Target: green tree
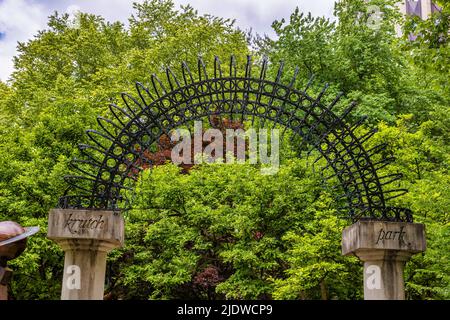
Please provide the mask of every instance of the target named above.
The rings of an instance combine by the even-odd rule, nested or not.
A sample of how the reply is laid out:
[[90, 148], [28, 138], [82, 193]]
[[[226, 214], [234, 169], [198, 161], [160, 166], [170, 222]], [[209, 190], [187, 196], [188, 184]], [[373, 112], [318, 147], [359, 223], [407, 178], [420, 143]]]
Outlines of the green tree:
[[118, 22], [107, 22], [102, 17], [81, 13], [74, 23], [67, 14], [56, 13], [49, 18], [47, 29], [40, 31], [33, 39], [18, 45], [18, 54], [14, 59], [15, 70], [8, 84], [0, 83], [0, 220], [13, 220], [25, 225], [39, 225], [42, 232], [30, 239], [29, 249], [12, 264], [18, 269], [12, 289], [11, 297], [23, 299], [53, 299], [59, 297], [62, 261], [62, 251], [45, 237], [48, 210], [56, 205], [67, 186], [62, 177], [71, 172], [68, 163], [70, 159], [78, 155], [77, 144], [85, 142], [84, 130], [97, 127], [96, 116], [107, 115], [108, 103], [118, 100], [121, 92], [134, 92], [134, 82], [140, 81], [148, 85], [150, 81], [150, 72], [162, 73], [162, 66], [176, 66], [178, 70], [182, 59], [192, 62], [200, 55], [210, 60], [215, 55], [228, 58], [232, 52], [245, 56], [247, 52], [246, 39], [242, 32], [235, 29], [232, 22], [211, 16], [201, 16], [189, 6], [176, 10], [172, 0], [162, 1], [153, 0], [134, 5], [135, 12], [131, 18], [129, 28]]
[[[350, 298], [360, 296], [359, 275], [359, 266], [355, 259], [340, 257], [340, 232], [346, 221], [336, 219], [331, 206], [330, 196], [322, 192], [316, 176], [307, 168], [306, 161], [293, 158], [287, 161], [276, 175], [262, 175], [258, 167], [247, 164], [207, 164], [195, 167], [187, 174], [182, 174], [179, 168], [171, 164], [163, 165], [144, 172], [135, 191], [137, 198], [134, 203], [134, 209], [126, 213], [127, 245], [113, 257], [113, 267], [117, 272], [111, 282], [110, 293], [117, 298], [192, 298], [213, 299], [222, 298], [245, 299], [296, 298], [300, 295], [304, 298]], [[347, 275], [336, 282], [335, 275], [338, 270]], [[304, 279], [301, 268], [305, 268], [308, 279]], [[304, 281], [300, 288], [294, 284]], [[148, 289], [136, 291], [143, 287]]]
[[[346, 94], [343, 103], [337, 106], [337, 110], [341, 109], [351, 101], [359, 102], [353, 116], [367, 115], [373, 124], [381, 120], [394, 124], [397, 115], [411, 112], [417, 115], [416, 121], [430, 120], [430, 113], [438, 111], [440, 107], [449, 105], [448, 91], [429, 86], [435, 83], [448, 83], [447, 71], [448, 53], [448, 43], [436, 49], [413, 49], [417, 47], [421, 48], [430, 41], [426, 37], [422, 40], [412, 42], [398, 37], [397, 32], [404, 23], [396, 5], [397, 0], [358, 1], [340, 1], [335, 4], [335, 21], [320, 17], [316, 18], [305, 14], [296, 9], [288, 20], [275, 21], [272, 26], [278, 36], [278, 40], [264, 39], [256, 42], [258, 49], [269, 56], [272, 62], [283, 60], [291, 69], [298, 65], [304, 80], [314, 74], [317, 84], [331, 83], [329, 91], [336, 95], [340, 90]], [[444, 10], [442, 14], [435, 14], [435, 18], [420, 23], [424, 25], [417, 30], [433, 30], [434, 38], [443, 39], [447, 37], [439, 36], [443, 30], [448, 30], [448, 24], [443, 22], [432, 28], [431, 25], [437, 21], [448, 21]], [[382, 15], [375, 15], [372, 10], [375, 6]], [[430, 67], [437, 72], [427, 72]], [[436, 59], [440, 60], [438, 64], [432, 63]]]
[[[394, 164], [382, 170], [379, 174], [403, 172], [404, 176], [399, 186], [409, 189], [409, 194], [393, 200], [392, 204], [411, 208], [418, 222], [426, 223], [429, 250], [425, 253], [414, 257], [407, 269], [407, 296], [412, 299], [447, 299], [449, 284], [446, 270], [449, 259], [445, 252], [450, 251], [445, 236], [448, 232], [448, 184], [449, 124], [448, 55], [448, 36], [449, 32], [448, 1], [441, 1], [442, 11], [434, 13], [427, 21], [416, 18], [401, 19], [395, 5], [395, 1], [341, 1], [335, 5], [336, 22], [331, 22], [323, 18], [313, 18], [296, 10], [291, 16], [289, 22], [275, 21], [273, 27], [278, 36], [277, 40], [266, 39], [258, 44], [262, 52], [268, 54], [272, 61], [284, 60], [286, 64], [299, 66], [305, 77], [315, 73], [317, 83], [331, 82], [330, 96], [341, 90], [345, 93], [342, 105], [346, 106], [351, 101], [358, 101], [358, 106], [354, 116], [369, 115], [369, 121], [378, 126], [380, 131], [369, 143], [368, 148], [387, 142], [388, 148], [397, 158]], [[383, 13], [379, 28], [374, 29], [367, 25], [371, 5], [377, 5]], [[396, 26], [402, 27], [403, 37], [396, 36]], [[417, 37], [413, 42], [410, 38], [411, 34]], [[367, 129], [362, 129], [360, 133], [365, 133]], [[311, 283], [305, 280], [302, 285]]]
[[[256, 166], [223, 165], [201, 166], [186, 175], [170, 164], [144, 173], [136, 189], [139, 199], [134, 210], [127, 212], [127, 242], [125, 248], [113, 252], [110, 257], [107, 292], [114, 298], [215, 298], [361, 299], [361, 264], [353, 258], [342, 257], [339, 250], [340, 232], [347, 222], [336, 219], [337, 204], [319, 182], [304, 161], [291, 156], [283, 158], [283, 166], [276, 176], [261, 176]], [[56, 13], [49, 18], [48, 27], [28, 42], [19, 44], [12, 81], [0, 84], [0, 220], [14, 220], [26, 226], [39, 225], [42, 231], [30, 239], [28, 250], [11, 264], [16, 271], [11, 294], [15, 299], [55, 299], [59, 297], [63, 255], [60, 249], [45, 237], [48, 212], [67, 187], [61, 176], [71, 172], [67, 162], [79, 153], [75, 145], [85, 141], [84, 129], [96, 128], [95, 116], [108, 114], [108, 102], [117, 102], [120, 91], [133, 92], [136, 80], [149, 85], [151, 72], [162, 73], [165, 66], [171, 66], [179, 76], [178, 62], [185, 60], [194, 67], [200, 54], [209, 63], [216, 54], [226, 59], [234, 53], [240, 66], [249, 50], [246, 35], [236, 29], [233, 22], [208, 15], [202, 17], [190, 5], [177, 10], [171, 0], [154, 0], [136, 4], [128, 28], [117, 22], [111, 23], [98, 16], [80, 13], [75, 24], [68, 16]], [[412, 208], [416, 222], [426, 223], [428, 250], [414, 257], [406, 269], [407, 296], [411, 299], [450, 299], [449, 259], [449, 151], [448, 26], [448, 0], [439, 1], [444, 9], [427, 20], [407, 19], [405, 24], [391, 0], [338, 2], [335, 8], [336, 22], [294, 11], [289, 21], [275, 21], [273, 27], [278, 36], [278, 40], [262, 39], [258, 44], [257, 57], [268, 54], [272, 65], [283, 59], [288, 70], [300, 67], [299, 78], [306, 81], [314, 73], [318, 84], [330, 82], [330, 98], [342, 90], [346, 94], [335, 110], [340, 110], [352, 100], [360, 102], [354, 118], [365, 113], [380, 130], [368, 144], [368, 148], [384, 141], [397, 158], [394, 164], [383, 169], [380, 174], [401, 172], [405, 174], [398, 186], [411, 190], [406, 196], [391, 200], [391, 204]], [[384, 14], [377, 29], [370, 26], [370, 5], [377, 5]], [[395, 25], [403, 26], [403, 39], [396, 36]], [[418, 37], [414, 42], [408, 38], [410, 33]], [[319, 89], [314, 84], [310, 90], [314, 93]]]
[[408, 299], [449, 299], [450, 281], [449, 273], [450, 249], [450, 244], [448, 236], [450, 231], [450, 216], [448, 210], [450, 203], [450, 172], [450, 152], [448, 141], [436, 136], [436, 132], [440, 132], [440, 122], [430, 120], [422, 123], [418, 126], [414, 123], [413, 115], [405, 115], [398, 120], [395, 126], [388, 126], [384, 123], [379, 124], [379, 131], [370, 142], [372, 146], [382, 142], [387, 143], [389, 148], [395, 152], [396, 161], [379, 174], [385, 174], [401, 172], [405, 175], [398, 186], [406, 188], [410, 191], [404, 196], [392, 200], [394, 205], [411, 208], [414, 214], [415, 222], [424, 223], [426, 227], [427, 250], [423, 253], [416, 255], [407, 265], [406, 272], [406, 291]]

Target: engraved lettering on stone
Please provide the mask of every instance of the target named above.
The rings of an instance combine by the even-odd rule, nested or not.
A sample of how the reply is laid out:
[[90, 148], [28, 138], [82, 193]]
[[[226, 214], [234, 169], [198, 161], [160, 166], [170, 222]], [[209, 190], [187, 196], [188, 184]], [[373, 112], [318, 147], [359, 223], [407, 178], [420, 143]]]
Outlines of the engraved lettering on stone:
[[73, 214], [71, 213], [67, 218], [65, 221], [64, 225], [64, 229], [68, 229], [71, 234], [79, 234], [83, 233], [83, 231], [90, 229], [102, 229], [104, 225], [105, 221], [103, 219], [103, 215], [101, 215], [97, 218], [93, 219], [93, 218], [86, 219], [72, 218]]
[[404, 241], [404, 237], [406, 233], [404, 230], [404, 226], [400, 226], [400, 231], [385, 231], [382, 227], [380, 230], [378, 234], [378, 238], [376, 243], [377, 245], [380, 241], [382, 242], [385, 240], [396, 240], [401, 242], [402, 244]]

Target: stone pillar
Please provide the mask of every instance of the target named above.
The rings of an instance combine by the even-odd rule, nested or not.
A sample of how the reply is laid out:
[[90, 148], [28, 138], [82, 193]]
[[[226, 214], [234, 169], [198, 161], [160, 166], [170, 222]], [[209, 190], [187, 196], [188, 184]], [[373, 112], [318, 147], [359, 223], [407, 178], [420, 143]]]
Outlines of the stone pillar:
[[410, 258], [414, 254], [425, 251], [426, 247], [425, 234], [425, 229], [424, 224], [397, 222], [373, 221], [359, 221], [343, 230], [342, 251], [343, 255], [354, 255], [364, 262], [364, 300], [405, 300], [403, 272], [405, 264]]
[[104, 288], [106, 264], [106, 257], [108, 252], [113, 249], [122, 246], [124, 242], [124, 221], [122, 216], [118, 212], [93, 210], [59, 209], [52, 209], [49, 214], [48, 229], [48, 238], [53, 240], [60, 245], [65, 252], [64, 273], [63, 278], [61, 300], [103, 300]]

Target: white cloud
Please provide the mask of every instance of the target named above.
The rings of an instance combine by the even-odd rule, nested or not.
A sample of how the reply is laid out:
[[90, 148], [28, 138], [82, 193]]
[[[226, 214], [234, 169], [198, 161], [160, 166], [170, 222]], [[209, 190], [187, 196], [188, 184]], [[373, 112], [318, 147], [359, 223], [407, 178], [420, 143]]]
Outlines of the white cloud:
[[67, 7], [66, 12], [67, 13], [72, 16], [76, 15], [76, 13], [78, 13], [81, 9], [81, 7], [77, 5], [72, 4]]
[[175, 4], [181, 4], [185, 5], [189, 3], [201, 13], [210, 13], [214, 15], [226, 18], [236, 19], [236, 25], [245, 30], [252, 28], [254, 32], [262, 34], [266, 33], [270, 36], [275, 36], [270, 24], [275, 20], [289, 19], [290, 14], [294, 11], [295, 7], [299, 7], [302, 12], [310, 12], [316, 16], [323, 16], [332, 17], [334, 5], [334, 0], [237, 0], [175, 0]]
[[41, 5], [36, 3], [30, 3], [24, 0], [4, 0], [0, 2], [0, 30], [4, 35], [0, 42], [0, 80], [7, 80], [13, 69], [12, 57], [16, 54], [17, 41], [24, 42], [31, 38], [40, 30], [46, 26], [47, 17], [45, 8]]
[[61, 2], [64, 4], [68, 4], [68, 8], [75, 8], [83, 12], [87, 12], [93, 14], [100, 15], [108, 21], [120, 21], [126, 23], [133, 11], [132, 4], [134, 2], [142, 2], [142, 0], [138, 1], [110, 0], [106, 0], [84, 1], [80, 0], [68, 1], [66, 0]]
[[70, 5], [66, 10], [66, 12], [69, 16], [69, 26], [71, 26], [73, 28], [79, 28], [80, 26], [80, 20], [79, 20], [81, 9], [79, 6], [75, 5]]
[[[0, 32], [5, 34], [0, 41], [0, 79], [4, 81], [8, 78], [13, 69], [12, 57], [17, 54], [16, 48], [18, 40], [22, 42], [31, 39], [38, 31], [45, 28], [48, 16], [56, 10], [67, 13], [74, 16], [78, 10], [103, 16], [107, 21], [120, 21], [127, 24], [128, 19], [133, 12], [132, 6], [133, 0], [97, 0], [93, 1], [79, 0], [64, 0], [60, 1], [52, 0], [39, 1], [27, 0], [0, 0]], [[333, 8], [334, 0], [208, 0], [174, 0], [175, 6], [190, 4], [202, 14], [206, 13], [225, 18], [236, 19], [236, 25], [245, 30], [252, 28], [254, 32], [274, 36], [271, 26], [273, 20], [288, 19], [297, 5], [304, 12], [310, 11], [314, 15], [331, 17]]]

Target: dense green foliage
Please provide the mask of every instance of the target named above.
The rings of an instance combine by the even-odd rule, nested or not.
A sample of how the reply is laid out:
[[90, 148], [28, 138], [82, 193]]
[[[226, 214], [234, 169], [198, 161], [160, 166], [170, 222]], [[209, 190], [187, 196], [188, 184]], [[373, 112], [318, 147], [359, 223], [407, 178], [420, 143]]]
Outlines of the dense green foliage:
[[96, 127], [96, 116], [105, 114], [110, 99], [119, 99], [120, 92], [134, 92], [134, 83], [138, 80], [148, 84], [151, 72], [158, 72], [163, 65], [179, 68], [180, 61], [196, 62], [199, 55], [211, 59], [216, 53], [228, 58], [233, 52], [244, 59], [247, 52], [245, 35], [233, 28], [232, 22], [213, 17], [199, 16], [190, 6], [176, 11], [171, 1], [151, 1], [135, 5], [135, 15], [130, 18], [130, 26], [127, 30], [121, 23], [110, 23], [97, 16], [80, 14], [77, 29], [67, 15], [56, 14], [49, 19], [48, 29], [39, 33], [34, 40], [19, 45], [19, 54], [15, 59], [15, 71], [9, 84], [0, 83], [0, 155], [0, 220], [14, 220], [23, 225], [39, 225], [42, 230], [39, 236], [31, 240], [29, 249], [16, 263], [21, 274], [17, 273], [13, 285], [13, 296], [17, 298], [57, 298], [60, 287], [63, 253], [50, 241], [45, 239], [48, 210], [56, 205], [58, 197], [67, 189], [62, 177], [69, 172], [68, 161], [77, 154], [76, 146], [85, 140], [84, 130]]
[[[268, 55], [271, 62], [285, 61], [287, 71], [299, 65], [302, 80], [315, 73], [317, 83], [330, 82], [330, 95], [344, 90], [345, 96], [337, 110], [352, 100], [360, 102], [354, 117], [365, 114], [379, 131], [368, 144], [387, 142], [398, 161], [383, 170], [406, 174], [399, 183], [410, 190], [409, 194], [394, 200], [395, 204], [412, 208], [416, 222], [426, 223], [428, 249], [408, 263], [406, 273], [407, 297], [411, 299], [450, 299], [450, 146], [449, 24], [450, 6], [449, 1], [439, 1], [444, 9], [427, 20], [403, 19], [395, 9], [391, 0], [372, 0], [384, 13], [377, 30], [368, 25], [367, 3], [362, 0], [342, 0], [335, 8], [336, 22], [304, 15], [297, 9], [287, 21], [273, 22], [278, 39], [257, 39], [252, 43], [229, 21], [209, 16], [200, 16], [190, 6], [177, 11], [171, 1], [152, 0], [136, 5], [128, 27], [93, 15], [81, 14], [76, 28], [67, 15], [49, 17], [48, 28], [26, 43], [20, 43], [11, 80], [0, 84], [0, 220], [14, 220], [25, 226], [39, 225], [43, 231], [30, 239], [27, 251], [10, 265], [16, 270], [10, 296], [16, 299], [58, 299], [61, 285], [63, 252], [45, 237], [48, 211], [67, 187], [61, 177], [69, 171], [68, 160], [77, 155], [76, 145], [85, 139], [84, 130], [96, 127], [95, 117], [106, 113], [108, 102], [117, 98], [120, 92], [133, 92], [134, 81], [148, 83], [150, 72], [161, 72], [163, 66], [177, 67], [182, 59], [193, 65], [200, 54], [208, 64], [216, 54], [225, 60], [233, 53], [242, 64], [253, 43], [254, 56]], [[126, 213], [126, 247], [113, 252], [109, 257], [107, 292], [114, 298], [203, 298], [357, 299], [362, 297], [361, 262], [340, 256], [340, 234], [347, 221], [336, 218], [336, 204], [303, 160], [288, 156], [277, 176], [264, 176], [252, 165], [206, 165], [196, 168], [189, 174], [180, 174], [177, 168], [169, 164], [144, 173], [136, 190], [140, 197], [135, 209]], [[396, 36], [396, 26], [402, 27], [403, 37]], [[408, 39], [410, 33], [418, 36], [414, 42]]]
[[126, 214], [128, 240], [126, 247], [116, 254], [113, 264], [119, 274], [111, 289], [120, 297], [135, 297], [137, 289], [153, 298], [233, 298], [237, 299], [278, 298], [314, 298], [329, 297], [346, 299], [358, 297], [361, 271], [355, 259], [340, 256], [340, 230], [347, 223], [337, 218], [332, 207], [332, 201], [306, 165], [306, 161], [295, 159], [287, 160], [276, 175], [261, 175], [259, 169], [250, 164], [214, 164], [197, 167], [188, 174], [181, 174], [179, 168], [169, 164], [144, 173], [137, 187], [138, 199], [135, 203], [136, 208]]

